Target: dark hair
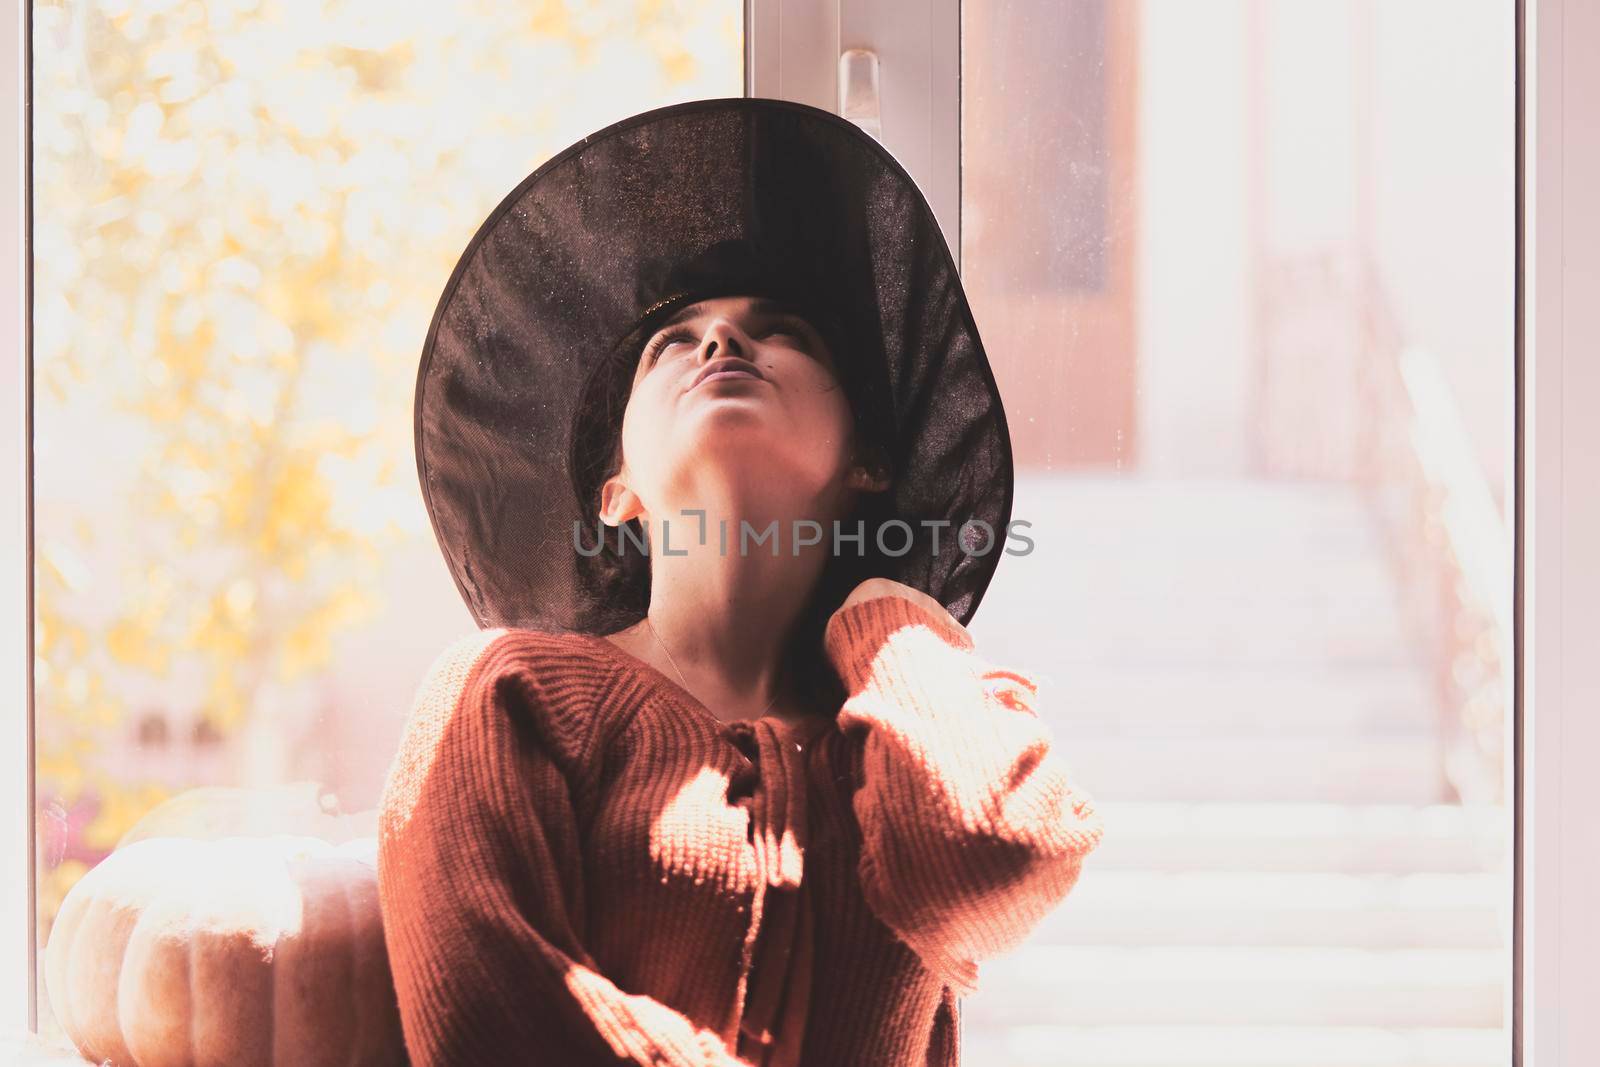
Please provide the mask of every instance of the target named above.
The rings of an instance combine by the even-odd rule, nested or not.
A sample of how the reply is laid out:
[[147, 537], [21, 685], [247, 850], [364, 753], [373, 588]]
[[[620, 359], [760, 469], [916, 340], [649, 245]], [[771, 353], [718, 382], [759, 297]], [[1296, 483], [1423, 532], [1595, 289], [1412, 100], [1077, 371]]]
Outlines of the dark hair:
[[[623, 460], [621, 430], [642, 347], [663, 319], [690, 299], [654, 310], [625, 335], [597, 367], [586, 383], [572, 429], [568, 467], [584, 524], [583, 537], [586, 548], [593, 547], [603, 484], [620, 469]], [[858, 492], [852, 513], [841, 520], [843, 532], [853, 534], [859, 521], [863, 532], [861, 553], [831, 553], [795, 623], [782, 668], [806, 699], [830, 710], [841, 704], [847, 694], [821, 643], [828, 618], [861, 580], [890, 572], [875, 548], [877, 529], [895, 516], [887, 492]], [[651, 574], [648, 554], [635, 547], [646, 542], [643, 524], [633, 518], [624, 530], [606, 531], [595, 554], [576, 553], [576, 569], [583, 592], [595, 606], [594, 618], [606, 620], [607, 633], [642, 619], [648, 607]], [[858, 453], [893, 478], [893, 422], [880, 387], [864, 374], [856, 373], [857, 362], [849, 359], [851, 331], [827, 306], [795, 300], [791, 308], [815, 327], [833, 355], [836, 372], [851, 409]]]

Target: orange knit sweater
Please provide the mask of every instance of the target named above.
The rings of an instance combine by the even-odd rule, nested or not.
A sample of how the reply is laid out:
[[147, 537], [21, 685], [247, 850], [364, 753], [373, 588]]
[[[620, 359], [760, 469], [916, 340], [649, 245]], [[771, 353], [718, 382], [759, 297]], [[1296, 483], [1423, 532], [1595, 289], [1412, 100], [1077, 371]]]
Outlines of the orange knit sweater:
[[830, 621], [824, 643], [850, 694], [836, 715], [793, 726], [766, 718], [723, 723], [669, 676], [601, 636], [500, 628], [477, 632], [443, 652], [420, 690], [382, 795], [377, 866], [385, 934], [408, 1051], [415, 1067], [625, 1064], [737, 1067], [952, 1065], [960, 1062], [956, 999], [976, 988], [977, 962], [1015, 946], [1070, 890], [1103, 831], [1090, 797], [1075, 785], [1035, 707], [1037, 681], [983, 660], [965, 629], [904, 598], [882, 597], [853, 604]]

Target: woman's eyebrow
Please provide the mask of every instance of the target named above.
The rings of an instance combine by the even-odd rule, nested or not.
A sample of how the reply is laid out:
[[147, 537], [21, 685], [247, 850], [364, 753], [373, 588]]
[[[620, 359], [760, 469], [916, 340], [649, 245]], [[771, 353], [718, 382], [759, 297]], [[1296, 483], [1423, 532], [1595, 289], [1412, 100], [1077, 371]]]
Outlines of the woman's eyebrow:
[[707, 301], [703, 301], [684, 306], [660, 323], [654, 332], [658, 333], [662, 330], [678, 324], [697, 315], [704, 306]]
[[[763, 297], [752, 300], [748, 311], [757, 315], [792, 314], [799, 315], [798, 310], [787, 303], [773, 298]], [[666, 319], [656, 329], [655, 333], [681, 323], [702, 313], [709, 300], [704, 300], [681, 308]]]

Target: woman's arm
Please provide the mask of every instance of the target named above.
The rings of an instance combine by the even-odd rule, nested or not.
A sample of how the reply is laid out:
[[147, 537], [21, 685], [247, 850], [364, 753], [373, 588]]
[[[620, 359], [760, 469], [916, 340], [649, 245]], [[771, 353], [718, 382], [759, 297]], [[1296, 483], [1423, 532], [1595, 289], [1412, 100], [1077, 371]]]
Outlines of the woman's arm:
[[887, 584], [864, 599], [853, 594], [827, 624], [825, 645], [849, 692], [837, 719], [844, 734], [856, 738], [853, 805], [862, 833], [861, 881], [864, 895], [876, 914], [960, 995], [976, 989], [977, 962], [1012, 948], [1065, 897], [1080, 875], [1083, 859], [1102, 839], [1101, 819], [1052, 744], [1052, 734], [1036, 713], [1037, 682], [1026, 673], [991, 665], [978, 655], [970, 635], [935, 601], [895, 593]]
[[650, 997], [625, 993], [601, 974], [580, 942], [583, 920], [582, 861], [568, 775], [587, 743], [580, 727], [553, 722], [544, 712], [526, 658], [518, 658], [516, 631], [488, 630], [453, 644], [435, 663], [419, 692], [384, 789], [380, 812], [378, 873], [385, 937], [412, 1067], [506, 1067], [510, 1065], [672, 1064], [681, 1067], [749, 1067], [728, 1052], [721, 1037]]

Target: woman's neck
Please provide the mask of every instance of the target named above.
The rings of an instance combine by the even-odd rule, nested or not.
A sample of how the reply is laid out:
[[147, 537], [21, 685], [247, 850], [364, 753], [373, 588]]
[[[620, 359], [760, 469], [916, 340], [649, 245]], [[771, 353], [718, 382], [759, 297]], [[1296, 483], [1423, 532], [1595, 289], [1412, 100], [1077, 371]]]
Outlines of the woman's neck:
[[[833, 541], [823, 516], [831, 515], [844, 503], [840, 484], [796, 497], [795, 480], [747, 465], [701, 464], [689, 471], [664, 502], [660, 519], [647, 519], [651, 558], [651, 585], [647, 620], [618, 636], [625, 649], [678, 680], [721, 719], [757, 718], [770, 703], [775, 717], [794, 717], [806, 713], [793, 679], [785, 676], [797, 624], [827, 564]], [[815, 515], [823, 533], [796, 520]], [[803, 534], [817, 543], [801, 544]]]
[[775, 555], [770, 542], [741, 551], [731, 531], [726, 552], [721, 549], [714, 522], [703, 546], [693, 537], [680, 537], [674, 523], [670, 546], [652, 545], [650, 601], [645, 621], [610, 637], [616, 644], [678, 681], [722, 720], [757, 718], [765, 713], [789, 720], [808, 713], [791, 678], [787, 677], [788, 645], [824, 564], [827, 542], [803, 548], [796, 556], [786, 533]]
[[785, 649], [815, 580], [814, 557], [718, 551], [714, 538], [708, 546], [695, 546], [684, 554], [652, 558], [652, 589], [643, 636], [665, 662], [664, 672], [679, 679], [720, 718], [757, 718], [768, 705], [780, 717], [794, 712], [791, 679], [785, 677]]

